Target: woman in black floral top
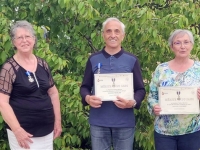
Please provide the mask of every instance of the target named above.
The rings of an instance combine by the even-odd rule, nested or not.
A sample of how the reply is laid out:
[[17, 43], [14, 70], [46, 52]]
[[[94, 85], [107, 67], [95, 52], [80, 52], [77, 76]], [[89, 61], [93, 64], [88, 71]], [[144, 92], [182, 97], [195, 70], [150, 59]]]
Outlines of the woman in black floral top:
[[47, 63], [42, 59], [38, 57], [33, 54], [33, 50], [35, 47], [37, 41], [34, 30], [32, 26], [29, 22], [25, 21], [17, 21], [11, 28], [11, 37], [14, 48], [16, 51], [15, 55], [8, 59], [3, 65], [0, 71], [0, 110], [6, 125], [7, 130], [10, 149], [16, 150], [17, 149], [44, 149], [53, 150], [53, 141], [56, 137], [60, 136], [62, 130], [61, 125], [61, 121], [60, 106], [58, 90], [55, 86], [50, 70]]

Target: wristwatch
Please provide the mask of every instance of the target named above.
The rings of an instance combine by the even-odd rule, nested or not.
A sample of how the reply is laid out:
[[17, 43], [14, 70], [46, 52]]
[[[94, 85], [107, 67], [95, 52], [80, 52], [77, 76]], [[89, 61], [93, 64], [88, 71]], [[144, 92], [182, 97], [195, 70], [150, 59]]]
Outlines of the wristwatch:
[[134, 99], [135, 103], [133, 105], [133, 109], [137, 104], [136, 99], [135, 101]]

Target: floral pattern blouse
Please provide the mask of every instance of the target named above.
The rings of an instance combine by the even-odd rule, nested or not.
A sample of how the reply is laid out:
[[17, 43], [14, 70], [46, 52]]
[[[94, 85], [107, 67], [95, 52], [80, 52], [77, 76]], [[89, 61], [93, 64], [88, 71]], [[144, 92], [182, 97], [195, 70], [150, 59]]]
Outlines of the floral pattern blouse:
[[[159, 103], [157, 102], [159, 101], [158, 96], [158, 87], [165, 86], [200, 86], [200, 62], [198, 61], [194, 61], [194, 65], [184, 72], [176, 72], [170, 69], [169, 67], [169, 63], [167, 62], [158, 65], [153, 75], [150, 85], [150, 91], [148, 97], [148, 110], [151, 115], [154, 115], [153, 110], [153, 106], [154, 106]], [[171, 114], [169, 115], [160, 115], [155, 117], [154, 126], [155, 131], [158, 133], [166, 135], [181, 135], [195, 132], [200, 130], [200, 114]]]

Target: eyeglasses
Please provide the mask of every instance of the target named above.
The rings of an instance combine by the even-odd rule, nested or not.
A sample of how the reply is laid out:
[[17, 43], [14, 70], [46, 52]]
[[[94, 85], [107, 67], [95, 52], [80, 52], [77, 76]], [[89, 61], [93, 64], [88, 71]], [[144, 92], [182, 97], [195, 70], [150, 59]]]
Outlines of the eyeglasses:
[[15, 37], [14, 39], [18, 41], [22, 41], [23, 39], [27, 40], [31, 40], [34, 36], [23, 36], [25, 37], [21, 36], [19, 37]]
[[177, 46], [181, 46], [182, 45], [187, 46], [192, 42], [190, 41], [186, 41], [182, 42], [179, 41], [172, 43]]

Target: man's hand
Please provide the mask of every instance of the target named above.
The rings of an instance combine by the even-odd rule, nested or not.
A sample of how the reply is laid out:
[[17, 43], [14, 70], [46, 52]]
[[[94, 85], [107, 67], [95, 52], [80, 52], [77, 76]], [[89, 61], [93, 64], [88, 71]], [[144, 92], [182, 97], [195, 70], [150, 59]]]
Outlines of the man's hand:
[[92, 96], [88, 95], [87, 95], [85, 99], [88, 104], [92, 107], [97, 108], [101, 107], [102, 102], [100, 98], [93, 95]]
[[113, 101], [115, 105], [119, 108], [123, 109], [128, 108], [133, 108], [133, 107], [136, 102], [135, 100], [126, 100], [118, 96], [117, 97], [118, 100]]

